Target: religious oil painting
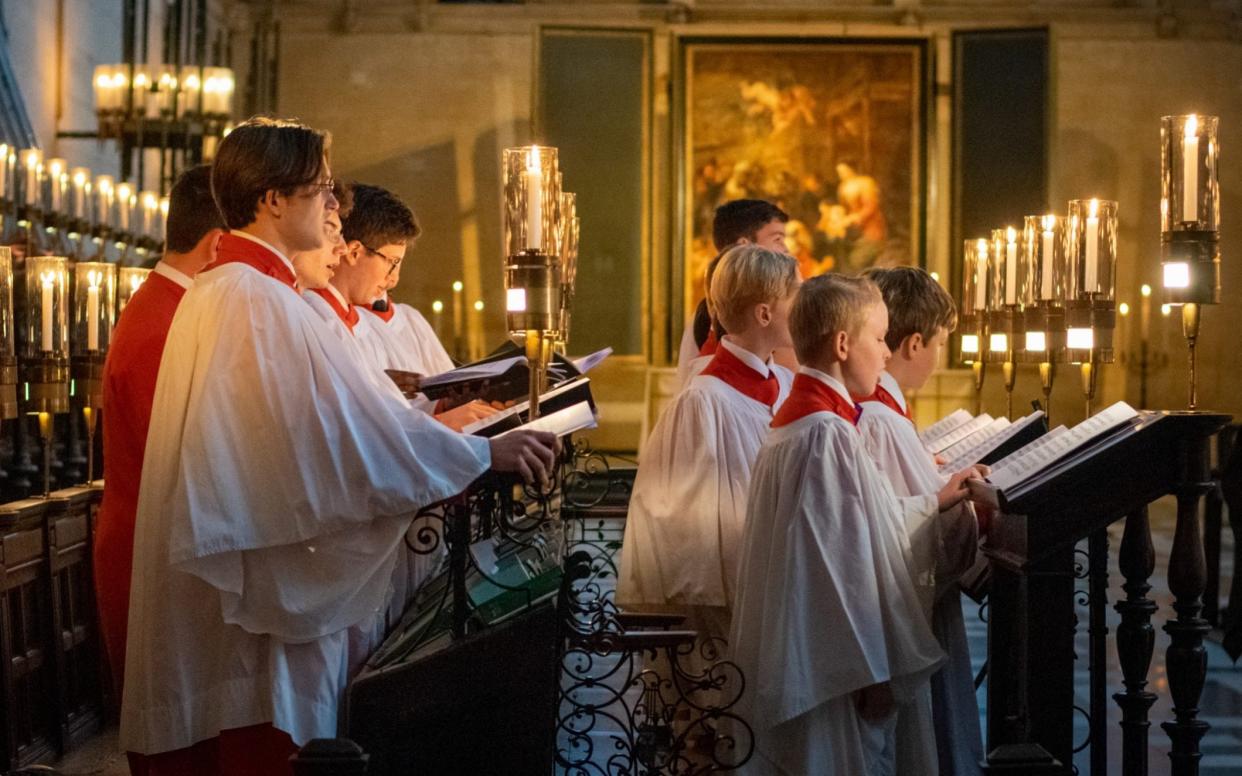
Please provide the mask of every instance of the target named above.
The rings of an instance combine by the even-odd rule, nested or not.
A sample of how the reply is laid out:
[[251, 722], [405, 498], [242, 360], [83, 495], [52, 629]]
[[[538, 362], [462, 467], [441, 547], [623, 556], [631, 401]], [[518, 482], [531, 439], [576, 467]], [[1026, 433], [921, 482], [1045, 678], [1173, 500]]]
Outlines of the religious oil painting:
[[918, 42], [746, 42], [712, 41], [685, 43], [684, 142], [686, 225], [685, 301], [689, 309], [702, 296], [704, 269], [715, 253], [712, 241], [713, 214], [720, 203], [741, 198], [767, 199], [789, 214], [786, 242], [806, 278], [830, 271], [857, 273], [869, 267], [920, 263], [924, 50]]

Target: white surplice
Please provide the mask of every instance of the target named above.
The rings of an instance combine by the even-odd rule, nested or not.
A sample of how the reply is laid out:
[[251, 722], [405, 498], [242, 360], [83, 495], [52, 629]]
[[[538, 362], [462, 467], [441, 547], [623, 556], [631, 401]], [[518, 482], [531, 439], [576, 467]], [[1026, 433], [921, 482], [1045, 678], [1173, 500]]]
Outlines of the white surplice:
[[617, 603], [630, 606], [661, 605], [731, 607], [735, 591], [738, 547], [746, 511], [746, 495], [755, 456], [766, 435], [774, 411], [788, 393], [793, 375], [724, 339], [722, 345], [762, 376], [774, 373], [781, 388], [773, 408], [741, 393], [717, 377], [698, 375], [668, 404], [654, 427], [642, 453], [627, 516], [617, 591]]
[[178, 308], [161, 364], [138, 503], [125, 690], [119, 743], [128, 750], [150, 754], [185, 747], [228, 729], [270, 722], [300, 743], [337, 734], [337, 709], [347, 679], [350, 637], [385, 608], [397, 548], [414, 511], [459, 492], [491, 465], [488, 441], [457, 434], [407, 405], [397, 392], [357, 378], [358, 362], [330, 327], [286, 285], [243, 264], [229, 263], [200, 274]]
[[[380, 369], [393, 369], [429, 376], [451, 371], [455, 365], [428, 322], [417, 310], [408, 305], [390, 302], [393, 307], [393, 315], [386, 321], [368, 310], [362, 310], [360, 314], [366, 325], [358, 330], [360, 338]], [[414, 407], [432, 413], [437, 403], [420, 394], [411, 400]]]
[[[931, 603], [929, 615], [932, 629], [948, 658], [945, 666], [931, 678], [931, 698], [941, 776], [979, 775], [983, 752], [977, 702], [957, 580], [975, 563], [978, 543], [977, 521], [967, 501], [957, 507], [917, 526], [908, 525], [912, 550], [912, 572], [919, 581], [925, 608]], [[918, 438], [917, 429], [910, 420], [878, 400], [864, 402], [859, 427], [866, 448], [898, 497], [936, 494], [946, 481]], [[884, 372], [880, 384], [904, 410], [906, 400], [895, 378]]]
[[[928, 625], [906, 563], [905, 511], [935, 509], [935, 497], [899, 501], [864, 449], [857, 428], [833, 412], [814, 412], [771, 432], [757, 456], [750, 488], [730, 644], [747, 684], [737, 710], [755, 732], [756, 753], [744, 773], [835, 776], [895, 773], [896, 719], [870, 725], [858, 716], [851, 693], [871, 685], [890, 681], [898, 703], [908, 703], [945, 659]], [[929, 759], [917, 773], [935, 774], [934, 738], [929, 721], [924, 730], [913, 732], [923, 741], [902, 741], [902, 747], [930, 749]], [[852, 403], [841, 383], [805, 366], [802, 371], [822, 380]]]
[[678, 385], [685, 386], [693, 376], [690, 371], [690, 363], [699, 356], [700, 346], [695, 342], [693, 320], [685, 326], [679, 346], [677, 366]]

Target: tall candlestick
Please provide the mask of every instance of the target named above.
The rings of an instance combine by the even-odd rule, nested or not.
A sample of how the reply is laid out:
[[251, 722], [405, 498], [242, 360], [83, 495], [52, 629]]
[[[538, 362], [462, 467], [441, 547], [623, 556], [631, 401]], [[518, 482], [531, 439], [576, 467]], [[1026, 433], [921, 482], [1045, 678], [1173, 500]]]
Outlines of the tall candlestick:
[[86, 305], [87, 321], [87, 350], [92, 351], [99, 351], [99, 301], [100, 285], [102, 281], [102, 273], [96, 270], [91, 270], [88, 274], [88, 284]]
[[982, 311], [986, 308], [987, 280], [987, 266], [988, 244], [985, 239], [979, 239], [976, 244], [977, 249], [976, 268], [976, 301], [975, 306], [977, 311]]
[[1143, 284], [1141, 288], [1140, 323], [1140, 328], [1141, 340], [1145, 342], [1149, 339], [1149, 334], [1151, 307], [1151, 295], [1152, 291], [1151, 286], [1147, 284]]
[[1098, 199], [1091, 199], [1088, 216], [1086, 220], [1085, 239], [1085, 274], [1083, 291], [1090, 294], [1098, 292], [1098, 273], [1097, 269], [1099, 220], [1098, 215]]
[[158, 197], [152, 192], [143, 192], [142, 199], [142, 234], [154, 238], [154, 233], [155, 218], [159, 208]]
[[85, 219], [87, 215], [87, 195], [90, 184], [90, 169], [80, 167], [73, 170], [72, 181], [73, 190], [72, 205], [72, 215], [76, 218]]
[[[453, 344], [456, 352], [460, 343], [460, 339], [463, 328], [463, 320], [464, 312], [462, 300], [464, 284], [459, 279], [452, 284], [453, 295], [452, 300], [453, 336]], [[460, 356], [459, 352], [454, 354]]]
[[64, 159], [55, 158], [48, 161], [48, 171], [50, 182], [50, 209], [54, 212], [61, 212], [63, 208], [64, 179], [66, 163]]
[[42, 272], [40, 278], [42, 285], [41, 308], [41, 351], [49, 353], [53, 351], [53, 295], [56, 276], [54, 272]]
[[116, 186], [118, 218], [118, 228], [122, 231], [128, 231], [130, 227], [130, 217], [133, 197], [132, 186], [126, 182], [122, 182]]
[[1016, 242], [1016, 230], [1012, 227], [1008, 227], [1006, 234], [1006, 252], [1005, 269], [1006, 273], [1005, 296], [1005, 304], [1010, 305], [1017, 305], [1018, 268]]
[[542, 246], [542, 195], [543, 189], [539, 150], [538, 146], [533, 146], [528, 159], [527, 168], [523, 175], [523, 181], [526, 189], [527, 205], [527, 248], [538, 251]]
[[1045, 300], [1050, 300], [1054, 298], [1054, 279], [1053, 272], [1055, 253], [1054, 235], [1053, 228], [1055, 224], [1055, 216], [1047, 215], [1043, 219], [1041, 265], [1042, 277], [1039, 298]]
[[114, 192], [114, 185], [112, 176], [102, 175], [95, 178], [95, 190], [97, 199], [96, 204], [95, 222], [103, 227], [111, 226], [112, 220], [112, 207]]
[[39, 172], [42, 165], [42, 152], [36, 148], [29, 148], [21, 151], [23, 166], [25, 172], [24, 185], [24, 203], [29, 206], [38, 206], [39, 188]]
[[1183, 147], [1183, 222], [1198, 222], [1198, 155], [1199, 144], [1197, 132], [1198, 126], [1197, 117], [1192, 114], [1188, 118], [1185, 124]]

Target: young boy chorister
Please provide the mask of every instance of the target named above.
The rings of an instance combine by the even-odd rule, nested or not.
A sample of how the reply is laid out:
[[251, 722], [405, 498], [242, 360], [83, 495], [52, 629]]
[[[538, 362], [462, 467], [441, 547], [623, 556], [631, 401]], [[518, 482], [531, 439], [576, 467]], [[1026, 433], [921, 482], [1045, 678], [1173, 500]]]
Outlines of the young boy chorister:
[[631, 500], [625, 532], [617, 594], [620, 605], [651, 611], [671, 610], [688, 614], [687, 626], [699, 631], [701, 639], [726, 638], [735, 589], [738, 545], [741, 538], [751, 466], [774, 413], [789, 389], [793, 375], [770, 360], [773, 349], [790, 346], [787, 316], [798, 282], [796, 260], [755, 245], [738, 245], [725, 253], [713, 277], [711, 291], [717, 315], [727, 332], [711, 361], [664, 410], [644, 449]]
[[[966, 495], [965, 481], [974, 470], [957, 473], [938, 493], [899, 500], [866, 452], [856, 425], [861, 410], [849, 396], [872, 394], [890, 353], [884, 341], [888, 314], [875, 284], [863, 279], [826, 274], [803, 283], [790, 314], [790, 330], [801, 368], [755, 463], [749, 495], [730, 645], [748, 686], [737, 711], [754, 729], [756, 748], [748, 772], [853, 776], [898, 773], [895, 705], [908, 703], [925, 689], [929, 677], [945, 658], [929, 627], [907, 564], [909, 542], [904, 528], [912, 513], [930, 516], [953, 507]], [[925, 753], [917, 773], [936, 774], [935, 742], [930, 719], [901, 739], [899, 747]]]
[[[924, 270], [910, 266], [869, 270], [865, 275], [880, 288], [890, 319], [885, 342], [893, 354], [874, 394], [861, 404], [864, 408], [859, 427], [865, 446], [898, 497], [936, 493], [945, 481], [920, 441], [907, 404], [906, 393], [921, 389], [938, 363], [940, 352], [957, 321], [952, 297]], [[947, 655], [946, 665], [931, 678], [931, 698], [941, 776], [978, 774], [983, 756], [979, 717], [957, 581], [975, 562], [979, 526], [967, 501], [921, 526], [907, 526], [911, 541], [913, 573], [934, 633]]]

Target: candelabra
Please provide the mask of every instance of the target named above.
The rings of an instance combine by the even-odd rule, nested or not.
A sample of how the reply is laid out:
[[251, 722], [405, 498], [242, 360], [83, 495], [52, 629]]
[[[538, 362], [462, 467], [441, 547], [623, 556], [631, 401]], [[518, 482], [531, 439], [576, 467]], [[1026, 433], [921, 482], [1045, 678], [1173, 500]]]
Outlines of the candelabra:
[[576, 209], [576, 194], [565, 192], [561, 198], [560, 249], [562, 289], [558, 329], [559, 333], [557, 349], [564, 352], [569, 340], [572, 305], [575, 290], [580, 224]]
[[1051, 398], [1057, 365], [1066, 359], [1065, 284], [1066, 229], [1064, 217], [1049, 215], [1025, 216], [1021, 254], [1020, 279], [1025, 333], [1021, 356], [1022, 362], [1038, 364], [1045, 414], [1051, 418]]
[[976, 404], [976, 414], [982, 413], [982, 394], [986, 373], [986, 362], [981, 348], [986, 338], [989, 288], [988, 274], [989, 268], [989, 242], [984, 239], [965, 240], [963, 257], [962, 291], [959, 310], [959, 356], [962, 363], [972, 367]]
[[1115, 287], [1117, 204], [1114, 200], [1070, 200], [1067, 230], [1068, 285], [1066, 291], [1067, 361], [1080, 364], [1082, 389], [1085, 401], [1086, 415], [1090, 416], [1098, 378], [1098, 365], [1114, 362], [1113, 335], [1115, 327]]
[[74, 394], [80, 403], [85, 422], [87, 437], [87, 465], [86, 482], [91, 483], [94, 473], [94, 441], [98, 407], [102, 406], [103, 390], [103, 369], [114, 320], [114, 300], [116, 296], [116, 265], [99, 262], [78, 262], [74, 268], [73, 331], [71, 351], [72, 376], [76, 387]]
[[538, 417], [538, 399], [545, 387], [547, 367], [551, 359], [552, 347], [558, 336], [562, 303], [561, 261], [557, 254], [561, 204], [556, 149], [544, 146], [534, 146], [504, 149], [503, 158], [507, 260], [505, 266], [506, 309], [508, 329], [515, 341], [524, 346], [530, 377], [530, 418]]
[[24, 412], [38, 417], [40, 436], [43, 442], [43, 491], [46, 496], [51, 490], [52, 415], [69, 411], [69, 338], [67, 322], [68, 261], [65, 257], [30, 256], [25, 261], [25, 310], [23, 351], [18, 374], [24, 385]]
[[992, 235], [991, 254], [994, 270], [990, 275], [991, 287], [987, 308], [988, 330], [988, 346], [985, 358], [988, 362], [1001, 364], [1006, 396], [1006, 416], [1013, 418], [1013, 392], [1016, 381], [1016, 364], [1015, 353], [1018, 338], [1022, 336], [1024, 323], [1021, 308], [1019, 260], [1021, 252], [1020, 234], [1012, 227], [994, 230]]
[[1166, 116], [1161, 121], [1162, 159], [1161, 238], [1164, 295], [1167, 302], [1182, 305], [1183, 333], [1187, 341], [1189, 369], [1188, 408], [1195, 411], [1197, 404], [1196, 344], [1199, 333], [1201, 305], [1220, 303], [1219, 193], [1217, 168], [1219, 149], [1217, 117], [1192, 115]]

